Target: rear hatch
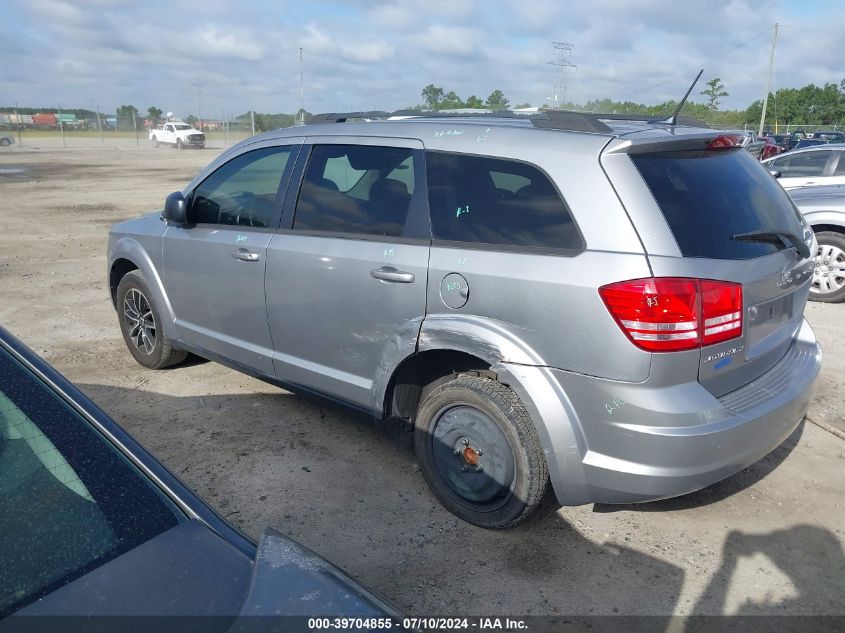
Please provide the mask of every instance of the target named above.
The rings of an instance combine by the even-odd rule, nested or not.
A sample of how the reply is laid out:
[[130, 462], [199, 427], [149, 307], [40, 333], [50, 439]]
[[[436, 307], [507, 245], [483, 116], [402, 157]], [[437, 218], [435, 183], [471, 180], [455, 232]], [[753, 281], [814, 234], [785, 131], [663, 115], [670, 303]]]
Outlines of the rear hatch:
[[[706, 309], [699, 308], [699, 382], [718, 397], [750, 383], [773, 367], [786, 353], [801, 327], [813, 272], [813, 235], [785, 191], [750, 154], [732, 143], [730, 137], [713, 136], [693, 142], [676, 139], [660, 143], [631, 144], [624, 149], [634, 167], [627, 175], [629, 191], [639, 186], [641, 193], [624, 201], [645, 245], [654, 277], [711, 280], [724, 283], [696, 282], [702, 293], [699, 298]], [[715, 287], [710, 300], [729, 306], [710, 312], [719, 316], [708, 318], [706, 290]], [[718, 292], [741, 286], [741, 297]], [[644, 204], [643, 183], [653, 199]], [[725, 329], [719, 336], [707, 335]], [[710, 345], [707, 341], [727, 338]], [[654, 216], [665, 219], [665, 227]], [[631, 203], [639, 203], [635, 213]]]

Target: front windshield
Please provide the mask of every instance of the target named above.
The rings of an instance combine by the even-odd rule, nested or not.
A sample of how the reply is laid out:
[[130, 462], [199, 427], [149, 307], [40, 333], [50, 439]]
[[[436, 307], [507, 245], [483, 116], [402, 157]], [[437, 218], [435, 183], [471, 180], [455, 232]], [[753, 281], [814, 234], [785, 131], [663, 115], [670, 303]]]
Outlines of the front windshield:
[[0, 619], [171, 528], [185, 519], [177, 507], [82, 417], [47, 386], [0, 347]]
[[191, 129], [189, 125], [185, 124], [180, 124], [174, 126], [176, 130], [184, 130]]

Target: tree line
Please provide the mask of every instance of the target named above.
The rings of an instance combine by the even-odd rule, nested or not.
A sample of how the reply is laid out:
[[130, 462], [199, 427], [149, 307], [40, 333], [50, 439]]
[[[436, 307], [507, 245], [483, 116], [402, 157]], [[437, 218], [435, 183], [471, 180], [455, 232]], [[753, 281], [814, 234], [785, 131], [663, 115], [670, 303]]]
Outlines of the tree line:
[[[784, 125], [832, 125], [845, 126], [845, 78], [839, 84], [829, 83], [819, 86], [811, 83], [800, 88], [783, 88], [769, 94], [765, 126]], [[708, 81], [699, 93], [703, 100], [686, 102], [681, 113], [717, 126], [758, 124], [762, 111], [762, 100], [755, 101], [744, 110], [719, 110], [719, 103], [730, 94], [718, 76]], [[439, 110], [471, 108], [502, 110], [531, 107], [528, 102], [513, 106], [501, 89], [494, 89], [485, 100], [473, 94], [464, 100], [453, 90], [447, 90], [434, 84], [428, 84], [421, 91], [422, 102], [407, 109]], [[569, 102], [560, 105], [560, 108], [600, 113], [645, 115], [656, 116], [671, 113], [677, 106], [677, 101], [672, 100], [656, 104], [647, 104], [630, 101], [616, 101], [605, 98], [578, 103]], [[303, 113], [246, 113], [231, 118], [231, 123], [251, 127], [253, 114], [256, 132], [291, 126], [299, 120]], [[140, 118], [140, 112], [134, 105], [124, 104], [116, 109], [118, 128], [132, 130], [134, 121]], [[54, 112], [54, 108], [9, 107], [0, 107], [0, 112], [14, 112], [21, 114], [35, 114], [41, 112]], [[66, 108], [62, 112], [75, 114], [80, 120], [96, 119], [96, 112], [85, 109]], [[151, 105], [146, 111], [145, 118], [157, 122], [163, 114], [163, 110]], [[192, 114], [185, 117], [186, 123], [197, 124], [198, 118]], [[304, 117], [306, 122], [312, 114], [305, 112]], [[545, 109], [549, 104], [540, 104]]]

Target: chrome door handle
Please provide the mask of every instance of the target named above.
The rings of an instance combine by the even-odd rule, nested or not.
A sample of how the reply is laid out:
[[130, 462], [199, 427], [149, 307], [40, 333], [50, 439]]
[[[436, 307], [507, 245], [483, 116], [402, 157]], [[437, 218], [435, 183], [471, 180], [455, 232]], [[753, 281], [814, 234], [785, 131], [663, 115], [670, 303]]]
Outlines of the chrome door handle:
[[385, 281], [397, 283], [413, 283], [415, 279], [415, 275], [410, 272], [400, 271], [392, 267], [387, 266], [372, 270], [370, 274], [373, 278]]
[[232, 256], [240, 261], [253, 262], [259, 261], [260, 255], [245, 248], [239, 248], [232, 252]]

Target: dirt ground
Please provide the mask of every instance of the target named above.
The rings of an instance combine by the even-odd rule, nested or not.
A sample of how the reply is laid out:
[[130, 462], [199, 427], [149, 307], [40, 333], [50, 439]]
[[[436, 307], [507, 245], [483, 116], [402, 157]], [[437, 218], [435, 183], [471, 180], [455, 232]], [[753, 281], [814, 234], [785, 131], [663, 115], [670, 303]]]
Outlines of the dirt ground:
[[[213, 363], [197, 362], [157, 373], [138, 366], [125, 349], [107, 293], [105, 252], [109, 225], [161, 206], [166, 194], [181, 187], [220, 150], [184, 151], [127, 148], [57, 149], [13, 148], [0, 152], [0, 322], [63, 372], [217, 509], [254, 538], [268, 525], [288, 534], [332, 560], [413, 615], [506, 614], [845, 614], [845, 439], [808, 422], [768, 458], [724, 482], [679, 499], [634, 506], [557, 508], [549, 501], [529, 523], [508, 532], [491, 532], [465, 524], [444, 510], [429, 493], [408, 446], [389, 439], [358, 418], [313, 403]], [[809, 418], [844, 432], [845, 344], [841, 327], [845, 306], [811, 304], [807, 314], [824, 347], [825, 363]]]

